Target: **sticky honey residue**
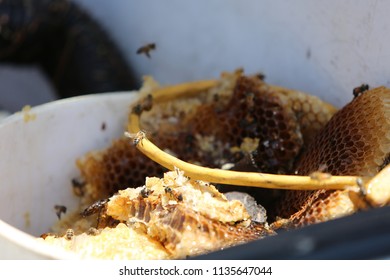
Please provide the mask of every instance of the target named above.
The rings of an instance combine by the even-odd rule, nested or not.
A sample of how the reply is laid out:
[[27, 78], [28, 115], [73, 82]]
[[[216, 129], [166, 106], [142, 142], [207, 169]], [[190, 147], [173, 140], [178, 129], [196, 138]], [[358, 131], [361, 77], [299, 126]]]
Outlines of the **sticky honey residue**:
[[22, 109], [24, 123], [25, 122], [28, 123], [26, 122], [32, 121], [36, 119], [36, 114], [32, 113], [31, 112], [31, 106], [29, 105], [25, 105]]

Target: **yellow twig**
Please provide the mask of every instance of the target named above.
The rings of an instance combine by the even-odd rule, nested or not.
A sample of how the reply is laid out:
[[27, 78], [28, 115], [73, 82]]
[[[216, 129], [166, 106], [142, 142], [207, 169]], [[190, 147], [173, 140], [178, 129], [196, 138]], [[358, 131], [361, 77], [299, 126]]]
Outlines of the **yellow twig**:
[[[242, 172], [203, 167], [185, 162], [161, 150], [146, 138], [145, 134], [140, 133], [141, 129], [139, 125], [141, 116], [133, 112], [129, 118], [128, 132], [132, 135], [142, 135], [142, 137], [136, 141], [137, 143], [136, 147], [149, 158], [170, 170], [174, 170], [175, 167], [184, 171], [185, 175], [193, 179], [201, 180], [213, 183], [226, 184], [242, 186], [280, 189], [295, 190], [341, 189], [352, 188], [357, 186], [356, 180], [360, 177], [350, 176], [333, 176], [320, 180], [313, 179], [309, 176], [280, 175], [250, 172]], [[200, 81], [173, 86], [160, 89], [152, 93], [153, 101], [154, 104], [168, 101], [181, 97], [194, 95], [209, 89], [218, 83], [215, 81]]]

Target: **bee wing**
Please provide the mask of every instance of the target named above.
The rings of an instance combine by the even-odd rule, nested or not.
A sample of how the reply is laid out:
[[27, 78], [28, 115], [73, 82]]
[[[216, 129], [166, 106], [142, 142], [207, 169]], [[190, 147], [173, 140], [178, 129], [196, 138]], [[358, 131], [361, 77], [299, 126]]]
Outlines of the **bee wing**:
[[125, 131], [124, 134], [125, 137], [132, 139], [136, 138], [138, 135], [138, 133], [132, 133]]

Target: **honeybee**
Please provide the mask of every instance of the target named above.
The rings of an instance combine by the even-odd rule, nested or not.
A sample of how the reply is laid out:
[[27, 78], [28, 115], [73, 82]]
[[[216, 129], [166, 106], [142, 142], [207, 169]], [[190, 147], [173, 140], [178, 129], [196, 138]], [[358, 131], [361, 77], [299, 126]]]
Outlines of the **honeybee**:
[[147, 187], [143, 187], [140, 192], [141, 197], [144, 198], [148, 198], [149, 196], [153, 191], [150, 191], [152, 190], [145, 188]]
[[54, 208], [55, 212], [56, 210], [56, 214], [58, 218], [59, 219], [60, 219], [62, 214], [65, 214], [67, 210], [67, 207], [62, 205], [55, 205]]
[[164, 189], [165, 193], [168, 194], [172, 194], [173, 192], [172, 188], [168, 187], [167, 185]]
[[145, 131], [140, 130], [139, 132], [135, 133], [130, 133], [126, 131], [124, 133], [125, 137], [127, 137], [133, 139], [133, 143], [136, 147], [146, 136], [146, 135]]
[[183, 200], [183, 195], [175, 190], [168, 186], [165, 186], [164, 191], [167, 195], [172, 197], [173, 198], [177, 201], [182, 202]]
[[266, 77], [264, 73], [258, 72], [260, 73], [258, 73], [255, 75], [259, 80], [264, 81]]
[[364, 93], [364, 92], [369, 90], [369, 85], [367, 84], [364, 84], [360, 85], [360, 86], [353, 89], [353, 94], [354, 98], [358, 97], [359, 96]]
[[105, 210], [106, 206], [109, 201], [109, 199], [102, 199], [95, 202], [89, 206], [82, 212], [80, 214], [83, 218], [97, 213], [97, 219], [96, 228], [99, 228], [103, 223], [103, 227], [111, 222], [113, 223], [116, 222], [105, 214]]
[[156, 49], [156, 44], [154, 43], [150, 43], [148, 44], [147, 44], [138, 48], [137, 53], [138, 54], [145, 54], [148, 58], [152, 57], [150, 55], [150, 52]]
[[81, 214], [82, 217], [86, 217], [96, 213], [100, 213], [101, 211], [105, 206], [108, 203], [109, 199], [103, 199], [95, 202], [89, 206], [85, 209], [84, 210]]
[[67, 229], [65, 236], [65, 239], [70, 240], [72, 240], [74, 236], [74, 231], [71, 229]]

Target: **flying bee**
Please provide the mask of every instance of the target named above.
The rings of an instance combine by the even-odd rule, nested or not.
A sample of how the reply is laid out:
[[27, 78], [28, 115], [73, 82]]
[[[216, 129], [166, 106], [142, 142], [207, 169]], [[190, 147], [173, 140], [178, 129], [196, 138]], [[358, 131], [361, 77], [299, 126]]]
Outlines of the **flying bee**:
[[56, 214], [58, 218], [59, 219], [60, 219], [62, 214], [65, 214], [67, 210], [67, 207], [62, 205], [55, 205], [54, 208], [55, 212], [56, 210]]
[[354, 98], [358, 97], [359, 96], [365, 92], [369, 90], [369, 85], [367, 84], [364, 84], [360, 85], [360, 86], [353, 89], [353, 94]]
[[146, 139], [146, 132], [142, 130], [141, 130], [136, 133], [130, 133], [126, 131], [124, 133], [125, 137], [127, 137], [133, 139], [133, 143], [136, 147], [145, 137]]
[[151, 43], [144, 45], [139, 48], [138, 49], [136, 53], [139, 54], [145, 54], [148, 58], [152, 57], [150, 55], [150, 52], [156, 49], [156, 44], [154, 43]]

